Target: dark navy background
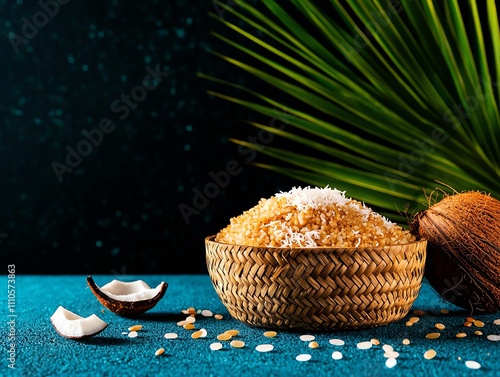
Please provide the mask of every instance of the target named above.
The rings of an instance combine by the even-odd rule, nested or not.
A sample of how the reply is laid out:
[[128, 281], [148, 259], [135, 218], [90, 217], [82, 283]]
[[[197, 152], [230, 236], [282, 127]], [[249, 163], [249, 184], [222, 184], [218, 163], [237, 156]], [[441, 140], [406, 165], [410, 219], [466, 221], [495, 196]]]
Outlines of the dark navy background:
[[[259, 199], [299, 183], [245, 163], [253, 156], [241, 154], [228, 137], [247, 139], [257, 136], [258, 130], [240, 121], [254, 117], [250, 111], [208, 95], [207, 90], [221, 89], [208, 80], [196, 77], [201, 72], [246, 85], [252, 79], [210, 53], [211, 49], [224, 53], [232, 51], [210, 34], [213, 30], [223, 33], [229, 31], [208, 14], [212, 12], [224, 19], [231, 16], [209, 1], [187, 1], [61, 0], [57, 9], [51, 0], [42, 3], [53, 5], [46, 10], [36, 1], [4, 1], [0, 2], [1, 125], [0, 130], [0, 251], [4, 265], [15, 264], [17, 273], [61, 274], [134, 273], [205, 273], [204, 238], [215, 233], [234, 216], [256, 204]], [[189, 216], [189, 225], [179, 210], [180, 205], [193, 207], [194, 190], [203, 191], [219, 172], [228, 170], [228, 162], [233, 174], [223, 190], [211, 191], [212, 198], [207, 201], [198, 198], [199, 213]], [[150, 70], [163, 71], [163, 77], [142, 81]], [[66, 160], [69, 151], [78, 149], [87, 156], [70, 158], [71, 168]], [[86, 141], [83, 131], [91, 132], [95, 146]], [[106, 132], [95, 131], [101, 125]], [[253, 161], [263, 161], [260, 155]]]

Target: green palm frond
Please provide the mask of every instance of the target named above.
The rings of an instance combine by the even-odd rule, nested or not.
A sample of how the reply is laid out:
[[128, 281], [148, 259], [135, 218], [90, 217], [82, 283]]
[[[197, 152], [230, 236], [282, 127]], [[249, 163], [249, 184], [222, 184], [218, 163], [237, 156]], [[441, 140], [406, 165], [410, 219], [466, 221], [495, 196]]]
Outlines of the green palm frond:
[[220, 58], [289, 96], [293, 107], [285, 100], [260, 93], [254, 89], [205, 75], [201, 76], [241, 92], [241, 96], [213, 91], [209, 93], [271, 118], [279, 108], [282, 112], [287, 127], [281, 128], [250, 122], [254, 126], [301, 147], [300, 152], [233, 139], [234, 143], [263, 153], [282, 164], [256, 164], [261, 167], [290, 176], [308, 184], [334, 187], [346, 190], [350, 196], [379, 208], [394, 220], [403, 222], [402, 212], [409, 204], [417, 211], [427, 203], [427, 194], [435, 189], [438, 182], [443, 182], [446, 190], [482, 190], [500, 198], [500, 91], [498, 87], [500, 76], [500, 31], [495, 0], [488, 0], [478, 5], [475, 0], [461, 1], [402, 0], [398, 2], [375, 0], [286, 1], [262, 0], [257, 6], [241, 0], [234, 0], [235, 6], [216, 1], [231, 16], [231, 20], [218, 18], [228, 33], [214, 35], [237, 51], [239, 59], [215, 53]]

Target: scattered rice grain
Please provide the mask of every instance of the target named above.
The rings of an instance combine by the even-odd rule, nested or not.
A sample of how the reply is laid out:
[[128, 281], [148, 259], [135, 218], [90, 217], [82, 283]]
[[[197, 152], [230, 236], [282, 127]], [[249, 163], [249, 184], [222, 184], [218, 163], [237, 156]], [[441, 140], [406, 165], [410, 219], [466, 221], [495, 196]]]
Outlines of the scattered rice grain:
[[445, 325], [441, 323], [437, 323], [435, 324], [435, 328], [437, 328], [439, 330], [443, 330], [445, 329]]
[[400, 354], [396, 351], [389, 351], [384, 353], [384, 357], [389, 358], [397, 359], [398, 358]]
[[315, 336], [311, 335], [301, 335], [300, 338], [301, 341], [308, 342], [313, 341], [315, 338]]
[[223, 315], [219, 314], [215, 314], [214, 317], [216, 320], [221, 320], [223, 319]]
[[137, 331], [132, 331], [128, 333], [128, 337], [133, 338], [137, 337], [138, 335]]
[[187, 323], [182, 327], [187, 330], [191, 330], [195, 329], [195, 325], [192, 323]]
[[376, 345], [380, 345], [380, 341], [379, 340], [374, 338], [375, 339], [371, 339], [371, 342], [372, 344], [378, 346]]
[[255, 347], [258, 352], [269, 352], [273, 350], [274, 348], [275, 347], [271, 344], [261, 344]]
[[165, 350], [163, 349], [165, 348], [159, 348], [157, 351], [156, 349], [155, 356], [159, 356], [163, 354]]
[[230, 330], [225, 331], [225, 333], [230, 334], [232, 336], [237, 336], [239, 334], [239, 330], [232, 329]]
[[212, 351], [216, 351], [222, 349], [223, 347], [222, 343], [218, 342], [213, 342], [215, 343], [210, 344], [210, 348]]
[[178, 334], [174, 333], [166, 333], [164, 336], [164, 338], [169, 339], [176, 339], [178, 338]]
[[188, 323], [194, 323], [196, 322], [196, 318], [193, 316], [190, 316], [186, 317], [185, 321]]
[[435, 339], [439, 338], [441, 334], [439, 333], [430, 333], [426, 335], [426, 338], [429, 339]]
[[206, 309], [205, 309], [201, 311], [201, 315], [205, 317], [212, 317], [213, 315], [213, 314], [210, 310]]
[[262, 334], [266, 337], [272, 338], [276, 336], [277, 334], [277, 332], [275, 331], [267, 331]]
[[357, 348], [360, 349], [368, 349], [372, 347], [372, 343], [369, 341], [363, 341], [365, 342], [360, 342], [357, 344]]
[[230, 345], [234, 348], [243, 348], [245, 346], [245, 342], [240, 340], [235, 340], [231, 341]]
[[345, 345], [345, 341], [344, 341], [340, 339], [331, 339], [330, 338], [329, 343], [336, 346], [343, 346]]
[[221, 341], [230, 340], [232, 337], [232, 335], [227, 333], [222, 333], [224, 334], [219, 334], [217, 337], [217, 339]]
[[500, 317], [499, 319], [495, 319], [493, 322], [493, 324], [498, 325], [500, 325]]
[[470, 369], [479, 369], [481, 368], [481, 364], [475, 361], [471, 360], [467, 360], [465, 363], [466, 367], [468, 367]]
[[476, 327], [480, 327], [480, 328], [484, 327], [485, 324], [483, 324], [485, 323], [479, 320], [476, 320], [473, 322]]
[[334, 351], [332, 354], [332, 358], [335, 360], [339, 360], [343, 358], [343, 357], [342, 353], [338, 351]]
[[391, 345], [385, 344], [382, 347], [382, 349], [386, 352], [391, 352], [393, 351], [393, 347]]
[[432, 359], [436, 356], [437, 352], [435, 350], [431, 349], [429, 350], [427, 350], [424, 354], [424, 358], [428, 360]]
[[500, 335], [488, 335], [487, 338], [488, 340], [493, 341], [500, 341]]
[[309, 354], [298, 354], [300, 355], [296, 356], [296, 360], [299, 361], [303, 362], [308, 361], [310, 360], [312, 356]]
[[409, 345], [410, 344], [410, 340], [406, 338], [407, 339], [403, 339], [402, 344], [405, 345]]
[[481, 331], [477, 330], [474, 332], [474, 335], [478, 336], [482, 336], [483, 334]]
[[456, 334], [456, 338], [464, 338], [468, 335], [466, 333], [462, 332]]
[[197, 330], [199, 331], [196, 331], [191, 334], [191, 338], [196, 339], [200, 338], [202, 336], [203, 332], [201, 330]]
[[319, 347], [319, 344], [315, 341], [313, 341], [309, 343], [308, 346], [310, 348], [315, 349]]
[[392, 368], [397, 364], [397, 360], [394, 358], [388, 358], [385, 363], [386, 367], [388, 368]]
[[139, 331], [144, 327], [141, 325], [135, 325], [130, 327], [127, 329], [130, 331]]

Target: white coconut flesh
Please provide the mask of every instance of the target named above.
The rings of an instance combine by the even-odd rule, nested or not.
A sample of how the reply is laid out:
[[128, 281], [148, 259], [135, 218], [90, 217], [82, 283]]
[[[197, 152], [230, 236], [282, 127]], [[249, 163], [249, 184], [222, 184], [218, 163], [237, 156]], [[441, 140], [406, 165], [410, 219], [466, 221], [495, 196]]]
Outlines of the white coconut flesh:
[[61, 306], [59, 306], [50, 319], [53, 325], [60, 334], [69, 338], [78, 338], [92, 336], [102, 331], [107, 327], [107, 323], [102, 320], [94, 314], [88, 317], [82, 317], [68, 310]]
[[101, 291], [109, 297], [119, 301], [123, 301], [132, 302], [152, 299], [154, 297], [159, 294], [164, 283], [160, 283], [156, 288], [151, 288], [148, 284], [141, 280], [130, 282], [125, 282], [117, 280], [113, 280], [100, 288]]

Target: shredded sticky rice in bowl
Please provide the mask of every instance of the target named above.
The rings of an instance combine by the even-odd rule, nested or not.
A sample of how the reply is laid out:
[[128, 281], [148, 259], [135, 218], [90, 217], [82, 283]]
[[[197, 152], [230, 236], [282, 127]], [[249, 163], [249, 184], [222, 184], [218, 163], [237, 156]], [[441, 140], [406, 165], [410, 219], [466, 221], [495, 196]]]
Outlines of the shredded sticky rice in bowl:
[[405, 244], [415, 241], [415, 237], [408, 231], [367, 207], [363, 203], [346, 197], [345, 192], [327, 187], [323, 188], [298, 187], [286, 192], [280, 192], [267, 199], [261, 199], [257, 205], [230, 220], [230, 224], [219, 232], [216, 236], [215, 241], [228, 244], [268, 247], [373, 247], [391, 245]]

